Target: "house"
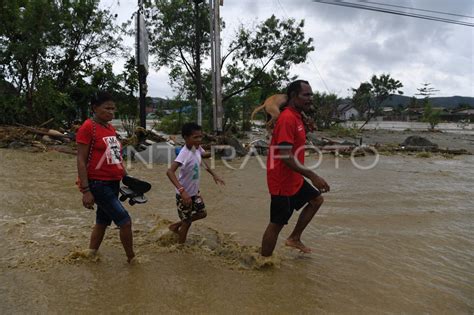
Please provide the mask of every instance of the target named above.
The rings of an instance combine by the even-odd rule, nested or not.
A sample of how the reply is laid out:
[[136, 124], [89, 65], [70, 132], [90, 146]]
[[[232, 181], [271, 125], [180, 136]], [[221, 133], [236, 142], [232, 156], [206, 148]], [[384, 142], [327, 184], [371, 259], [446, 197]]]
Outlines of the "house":
[[462, 110], [461, 110], [453, 112], [454, 113], [458, 114], [463, 115], [473, 116], [474, 114], [474, 109], [464, 109]]
[[469, 122], [474, 121], [474, 109], [460, 109], [451, 111], [450, 115], [450, 119], [448, 121], [458, 122], [462, 121], [463, 122]]
[[382, 107], [382, 112], [384, 116], [388, 116], [393, 114], [394, 110], [393, 107]]
[[359, 117], [359, 112], [355, 108], [352, 103], [348, 102], [338, 105], [336, 112], [336, 118], [341, 121], [354, 120]]
[[406, 118], [407, 121], [420, 121], [423, 115], [424, 110], [420, 108], [406, 108], [402, 113], [403, 120]]

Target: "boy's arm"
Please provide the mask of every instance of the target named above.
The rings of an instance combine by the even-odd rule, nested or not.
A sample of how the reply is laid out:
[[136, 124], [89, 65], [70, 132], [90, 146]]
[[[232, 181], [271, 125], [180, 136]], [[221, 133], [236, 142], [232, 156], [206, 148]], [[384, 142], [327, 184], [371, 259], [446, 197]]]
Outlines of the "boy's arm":
[[201, 153], [201, 157], [204, 158], [210, 158], [211, 156], [211, 152], [206, 152], [208, 151]]
[[179, 181], [178, 180], [175, 174], [176, 170], [181, 166], [181, 164], [175, 161], [173, 161], [170, 167], [166, 172], [167, 176], [175, 187], [179, 190], [182, 188], [183, 188]]
[[201, 160], [207, 172], [212, 175], [214, 180], [217, 183], [215, 184], [221, 183], [219, 184], [225, 185], [225, 182], [215, 173], [213, 171], [204, 160]]
[[188, 206], [191, 204], [192, 200], [188, 193], [186, 192], [184, 188], [178, 180], [175, 174], [176, 170], [182, 165], [179, 162], [173, 161], [170, 167], [167, 171], [166, 174], [167, 176], [178, 191], [183, 199], [183, 203]]

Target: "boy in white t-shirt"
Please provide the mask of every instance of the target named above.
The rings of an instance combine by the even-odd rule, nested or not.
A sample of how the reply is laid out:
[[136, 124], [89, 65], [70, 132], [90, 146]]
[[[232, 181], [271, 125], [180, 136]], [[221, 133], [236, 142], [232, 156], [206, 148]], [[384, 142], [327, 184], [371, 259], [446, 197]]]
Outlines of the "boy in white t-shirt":
[[[182, 135], [185, 141], [185, 145], [171, 165], [166, 174], [176, 189], [176, 201], [178, 210], [178, 214], [181, 220], [170, 225], [169, 229], [179, 235], [179, 243], [185, 243], [188, 231], [193, 221], [205, 218], [207, 215], [204, 203], [199, 191], [200, 168], [201, 162], [204, 164], [206, 170], [212, 175], [215, 182], [225, 185], [224, 181], [214, 173], [202, 159], [202, 157], [210, 157], [210, 154], [205, 152], [200, 145], [202, 140], [202, 127], [194, 123], [185, 123], [182, 128]], [[176, 177], [175, 172], [180, 166], [179, 178]]]

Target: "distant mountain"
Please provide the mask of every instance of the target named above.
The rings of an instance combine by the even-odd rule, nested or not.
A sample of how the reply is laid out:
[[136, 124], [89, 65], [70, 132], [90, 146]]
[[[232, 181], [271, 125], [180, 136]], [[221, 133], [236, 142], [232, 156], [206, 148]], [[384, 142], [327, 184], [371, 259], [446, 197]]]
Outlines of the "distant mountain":
[[[451, 97], [431, 97], [430, 100], [431, 104], [435, 107], [441, 107], [451, 109], [458, 107], [459, 104], [467, 104], [474, 108], [474, 97], [453, 96]], [[399, 95], [393, 95], [391, 99], [384, 102], [382, 106], [392, 107], [396, 107], [400, 104], [406, 106], [410, 103], [411, 97], [407, 96]], [[418, 102], [422, 102], [423, 98], [417, 98]]]
[[152, 107], [156, 109], [169, 109], [175, 107], [178, 102], [171, 99], [167, 99], [159, 97], [150, 97], [146, 98], [149, 99], [149, 105], [150, 103]]

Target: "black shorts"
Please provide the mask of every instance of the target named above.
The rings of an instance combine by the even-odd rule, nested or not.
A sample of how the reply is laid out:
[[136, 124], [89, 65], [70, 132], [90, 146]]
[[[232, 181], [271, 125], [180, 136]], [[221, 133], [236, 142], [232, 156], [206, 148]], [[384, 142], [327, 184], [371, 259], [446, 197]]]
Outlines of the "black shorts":
[[270, 222], [276, 224], [282, 225], [286, 225], [288, 221], [292, 215], [294, 210], [298, 210], [307, 204], [311, 200], [321, 195], [321, 193], [318, 189], [314, 187], [305, 180], [303, 184], [299, 191], [293, 196], [289, 196], [271, 195], [271, 213]]
[[181, 195], [176, 194], [176, 202], [177, 206], [178, 214], [181, 220], [187, 222], [192, 222], [193, 215], [200, 214], [207, 214], [205, 209], [205, 205], [199, 191], [196, 196], [191, 196], [192, 202], [189, 206], [184, 205]]

